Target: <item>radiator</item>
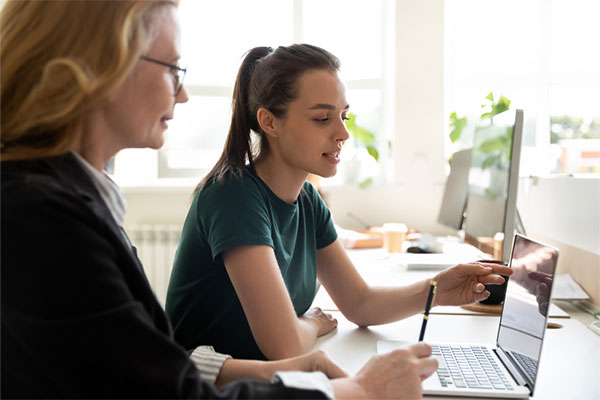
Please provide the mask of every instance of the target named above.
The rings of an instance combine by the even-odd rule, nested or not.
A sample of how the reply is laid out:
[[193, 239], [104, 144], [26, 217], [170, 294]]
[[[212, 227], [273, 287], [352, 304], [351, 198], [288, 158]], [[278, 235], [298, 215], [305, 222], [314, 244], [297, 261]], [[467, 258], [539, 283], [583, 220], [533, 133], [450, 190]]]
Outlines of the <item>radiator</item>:
[[146, 275], [155, 294], [159, 301], [164, 307], [165, 303], [167, 290], [176, 250], [180, 235], [181, 227], [177, 225], [153, 224], [142, 224], [126, 226], [124, 228], [133, 244], [137, 249], [137, 254], [143, 266]]

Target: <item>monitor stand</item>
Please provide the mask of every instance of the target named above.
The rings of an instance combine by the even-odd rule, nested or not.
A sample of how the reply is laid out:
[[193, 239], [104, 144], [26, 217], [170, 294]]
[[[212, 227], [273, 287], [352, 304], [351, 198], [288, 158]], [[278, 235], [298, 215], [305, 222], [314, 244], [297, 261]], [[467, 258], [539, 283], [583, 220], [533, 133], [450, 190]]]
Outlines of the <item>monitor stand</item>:
[[524, 235], [526, 235], [526, 233], [523, 222], [518, 209], [516, 210], [515, 225], [515, 229], [517, 233]]

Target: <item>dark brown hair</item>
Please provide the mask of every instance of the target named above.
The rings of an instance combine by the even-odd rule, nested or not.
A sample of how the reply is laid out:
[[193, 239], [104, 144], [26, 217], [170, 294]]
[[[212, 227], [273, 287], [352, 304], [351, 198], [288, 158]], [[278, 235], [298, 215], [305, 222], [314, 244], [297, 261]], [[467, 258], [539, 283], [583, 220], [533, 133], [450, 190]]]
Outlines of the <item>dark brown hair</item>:
[[[198, 186], [197, 190], [212, 178], [221, 181], [226, 173], [230, 172], [239, 177], [246, 168], [254, 169], [254, 158], [268, 153], [268, 145], [257, 119], [258, 109], [262, 107], [270, 111], [276, 118], [285, 117], [290, 102], [298, 96], [297, 82], [301, 75], [310, 70], [328, 70], [334, 72], [339, 71], [340, 65], [338, 58], [322, 48], [306, 44], [295, 44], [287, 47], [281, 46], [274, 50], [269, 47], [256, 47], [247, 52], [238, 72], [234, 88], [232, 104], [232, 118], [225, 146], [219, 160]], [[251, 131], [256, 133], [260, 140], [260, 147], [257, 152], [253, 150]]]

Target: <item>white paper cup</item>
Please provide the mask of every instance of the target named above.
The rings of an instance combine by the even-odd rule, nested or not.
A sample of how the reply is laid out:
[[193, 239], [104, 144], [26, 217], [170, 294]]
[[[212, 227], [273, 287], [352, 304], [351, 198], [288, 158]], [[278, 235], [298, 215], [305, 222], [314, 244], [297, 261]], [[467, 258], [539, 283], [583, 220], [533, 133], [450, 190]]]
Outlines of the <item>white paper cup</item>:
[[406, 225], [401, 223], [386, 223], [382, 225], [384, 247], [388, 253], [397, 253], [402, 252], [403, 243], [406, 238], [408, 229]]

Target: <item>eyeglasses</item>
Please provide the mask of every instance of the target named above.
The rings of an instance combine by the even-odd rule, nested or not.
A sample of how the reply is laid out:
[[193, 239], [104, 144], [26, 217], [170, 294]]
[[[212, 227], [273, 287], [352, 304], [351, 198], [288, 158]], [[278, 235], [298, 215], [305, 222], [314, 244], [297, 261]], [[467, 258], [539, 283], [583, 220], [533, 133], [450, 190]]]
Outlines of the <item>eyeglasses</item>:
[[177, 96], [181, 90], [183, 86], [183, 81], [186, 74], [187, 70], [186, 68], [182, 68], [177, 65], [170, 64], [165, 62], [144, 56], [139, 57], [143, 60], [155, 63], [169, 68], [169, 72], [172, 74], [173, 78], [174, 92], [174, 96]]

